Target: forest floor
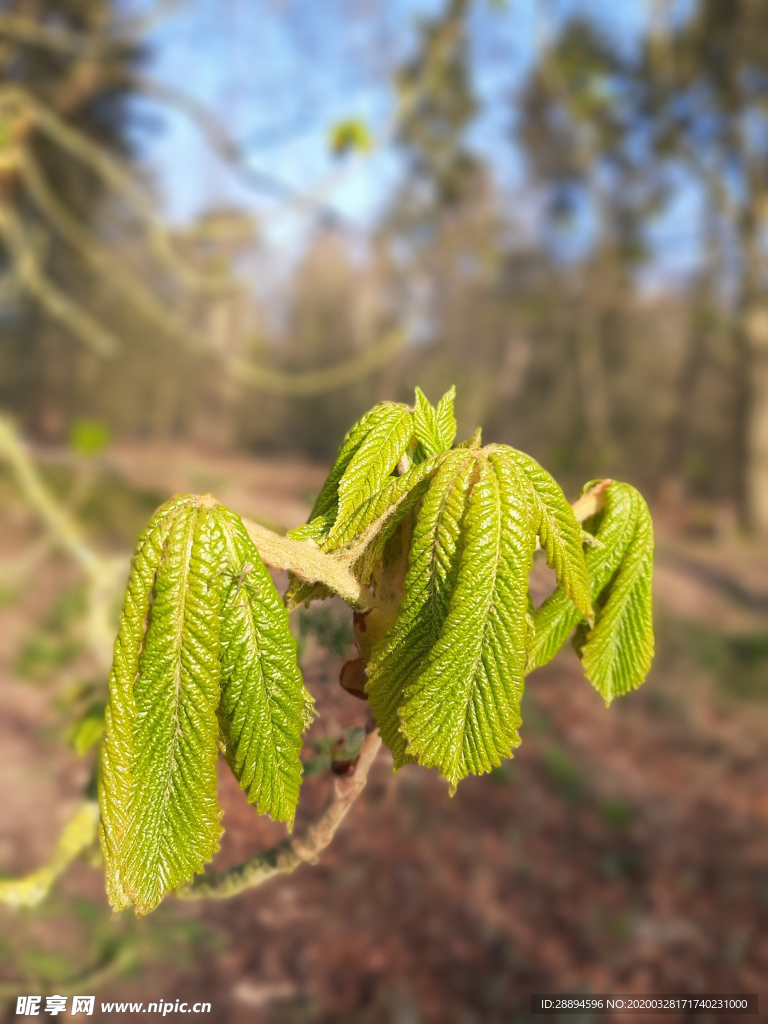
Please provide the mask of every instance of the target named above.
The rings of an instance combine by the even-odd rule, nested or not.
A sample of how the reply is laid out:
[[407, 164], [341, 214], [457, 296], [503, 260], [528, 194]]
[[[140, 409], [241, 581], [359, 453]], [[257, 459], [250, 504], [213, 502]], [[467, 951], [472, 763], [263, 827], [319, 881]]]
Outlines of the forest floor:
[[[230, 901], [185, 904], [169, 899], [147, 919], [109, 915], [99, 872], [83, 862], [74, 866], [45, 904], [33, 911], [0, 910], [0, 983], [13, 980], [24, 995], [24, 978], [46, 979], [47, 992], [123, 951], [124, 970], [96, 988], [95, 1019], [135, 1019], [135, 1014], [101, 1014], [101, 1001], [208, 1001], [213, 1007], [206, 1019], [227, 1024], [503, 1024], [528, 1020], [531, 993], [758, 993], [768, 1007], [768, 579], [768, 550], [738, 541], [692, 540], [666, 532], [660, 524], [656, 577], [657, 658], [646, 686], [606, 710], [569, 649], [527, 681], [520, 750], [490, 776], [465, 780], [452, 800], [436, 773], [409, 766], [394, 776], [387, 751], [380, 753], [366, 789], [320, 862]], [[65, 744], [68, 723], [85, 684], [104, 685], [76, 648], [76, 575], [60, 558], [43, 559], [23, 586], [5, 588], [0, 609], [0, 872], [19, 874], [44, 861], [88, 780], [93, 755], [78, 758]], [[315, 466], [204, 458], [187, 450], [117, 449], [88, 497], [88, 481], [78, 484], [85, 518], [103, 545], [127, 551], [142, 525], [169, 490], [209, 491], [244, 514], [289, 527], [303, 521], [325, 474]], [[352, 646], [348, 612], [333, 601], [298, 615], [304, 674], [322, 713], [310, 732], [308, 746], [365, 721], [368, 709], [337, 686], [339, 668]], [[226, 768], [219, 776], [226, 831], [215, 868], [237, 863], [283, 836], [283, 827], [257, 817]], [[29, 547], [38, 530], [0, 477], [0, 564]], [[332, 785], [327, 769], [304, 780], [299, 825], [318, 811]], [[67, 466], [50, 465], [51, 481], [67, 484]], [[15, 997], [0, 1012], [14, 1020]], [[730, 1020], [714, 1012], [697, 1020]]]

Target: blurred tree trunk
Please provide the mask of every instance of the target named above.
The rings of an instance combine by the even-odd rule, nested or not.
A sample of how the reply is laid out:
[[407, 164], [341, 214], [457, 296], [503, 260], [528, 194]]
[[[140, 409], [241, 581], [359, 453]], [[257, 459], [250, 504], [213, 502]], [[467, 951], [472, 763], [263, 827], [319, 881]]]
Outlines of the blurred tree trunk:
[[579, 318], [575, 329], [574, 346], [580, 397], [580, 406], [586, 450], [584, 454], [588, 463], [593, 466], [595, 472], [606, 472], [613, 457], [613, 445], [606, 373], [602, 347], [602, 340], [607, 306], [615, 272], [611, 252], [600, 251], [596, 255], [594, 263], [587, 268]]
[[735, 339], [741, 359], [740, 406], [741, 425], [742, 503], [747, 524], [760, 536], [768, 537], [768, 303], [762, 293], [761, 211], [768, 200], [768, 195], [755, 193], [753, 202], [745, 206], [740, 222], [744, 259], [742, 287], [736, 310], [735, 325]]

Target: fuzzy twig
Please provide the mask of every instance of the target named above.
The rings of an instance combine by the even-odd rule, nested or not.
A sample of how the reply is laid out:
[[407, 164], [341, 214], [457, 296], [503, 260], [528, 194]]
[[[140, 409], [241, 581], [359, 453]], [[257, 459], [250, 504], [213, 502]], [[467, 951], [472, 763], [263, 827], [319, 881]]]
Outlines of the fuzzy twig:
[[185, 900], [229, 898], [262, 884], [279, 874], [290, 874], [303, 863], [316, 863], [320, 855], [331, 843], [342, 821], [365, 787], [369, 772], [381, 745], [378, 729], [366, 735], [355, 769], [350, 775], [336, 778], [331, 799], [317, 822], [248, 861], [221, 873], [203, 874], [188, 886], [178, 891], [178, 897]]

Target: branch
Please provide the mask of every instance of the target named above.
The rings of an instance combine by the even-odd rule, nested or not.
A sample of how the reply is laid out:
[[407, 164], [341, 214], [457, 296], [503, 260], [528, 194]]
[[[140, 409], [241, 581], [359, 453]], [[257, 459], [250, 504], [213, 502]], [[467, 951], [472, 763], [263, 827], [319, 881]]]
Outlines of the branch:
[[0, 204], [0, 235], [6, 242], [11, 256], [17, 280], [38, 301], [51, 318], [59, 322], [102, 357], [111, 357], [119, 350], [119, 344], [114, 335], [100, 324], [83, 309], [71, 300], [50, 281], [40, 268], [39, 260], [31, 245], [25, 238], [22, 223], [8, 205]]
[[48, 894], [54, 883], [76, 857], [93, 844], [97, 836], [99, 813], [98, 804], [94, 801], [86, 800], [60, 834], [53, 853], [49, 861], [33, 872], [21, 878], [0, 880], [0, 903], [16, 907], [32, 907], [38, 905]]
[[47, 995], [55, 988], [58, 994], [68, 996], [91, 991], [103, 985], [117, 976], [127, 971], [137, 963], [137, 953], [132, 946], [123, 944], [98, 965], [83, 973], [68, 979], [60, 980], [17, 979], [0, 982], [0, 999], [14, 998], [21, 992], [25, 993]]
[[303, 863], [316, 863], [321, 853], [328, 847], [345, 816], [366, 785], [368, 774], [381, 745], [378, 729], [367, 735], [353, 773], [348, 776], [336, 778], [332, 797], [318, 821], [313, 825], [242, 864], [223, 872], [199, 876], [189, 885], [179, 890], [176, 894], [182, 900], [212, 899], [225, 899], [262, 884], [279, 874], [290, 874]]
[[121, 556], [103, 557], [87, 543], [78, 526], [49, 490], [37, 470], [10, 420], [0, 417], [0, 459], [5, 458], [25, 498], [46, 527], [50, 540], [72, 558], [80, 567], [86, 576], [88, 588], [86, 628], [90, 647], [101, 668], [108, 671], [111, 664], [115, 630], [111, 618], [112, 602], [127, 576], [128, 558]]
[[61, 54], [67, 54], [78, 58], [96, 53], [103, 49], [103, 42], [99, 37], [80, 34], [58, 26], [48, 26], [19, 15], [0, 12], [0, 36], [11, 38], [20, 43], [39, 47]]
[[[137, 309], [168, 335], [179, 341], [195, 354], [205, 354], [210, 348], [209, 340], [203, 335], [187, 327], [179, 316], [162, 304], [138, 278], [121, 258], [115, 256], [59, 202], [48, 187], [33, 158], [26, 152], [21, 155], [19, 167], [22, 179], [38, 208], [57, 232], [106, 280], [107, 284], [120, 293]], [[336, 366], [300, 374], [287, 373], [239, 360], [227, 360], [217, 352], [212, 354], [223, 360], [224, 371], [236, 381], [257, 389], [290, 396], [310, 396], [352, 383], [388, 362], [405, 344], [405, 336], [397, 329], [388, 332], [363, 354]], [[22, 267], [21, 277], [50, 313], [104, 354], [108, 345], [116, 345], [114, 339], [86, 314], [58, 292], [55, 302], [51, 299], [55, 287], [41, 275], [36, 263]], [[31, 253], [23, 253], [20, 259], [31, 259]]]
[[232, 291], [232, 282], [217, 275], [213, 276], [198, 272], [176, 254], [167, 230], [156, 216], [151, 198], [126, 167], [110, 151], [89, 139], [21, 86], [11, 85], [0, 88], [0, 106], [27, 113], [34, 125], [74, 158], [87, 167], [118, 192], [144, 224], [153, 253], [172, 271], [179, 282], [191, 291], [207, 294]]
[[89, 34], [75, 31], [59, 26], [45, 25], [30, 18], [10, 13], [0, 13], [0, 35], [13, 39], [20, 43], [50, 50], [59, 54], [71, 56], [75, 58], [105, 56], [116, 50], [124, 49], [136, 43], [139, 37], [149, 32], [177, 6], [178, 0], [159, 0], [152, 11], [114, 26], [110, 34], [100, 33]]
[[236, 359], [225, 361], [225, 368], [235, 380], [257, 389], [292, 397], [308, 397], [327, 392], [354, 382], [368, 375], [391, 360], [397, 353], [405, 348], [407, 340], [405, 333], [400, 328], [394, 328], [383, 335], [364, 353], [345, 362], [319, 370], [295, 374], [275, 370]]
[[180, 340], [193, 351], [204, 352], [209, 345], [205, 336], [189, 329], [175, 313], [167, 308], [135, 274], [123, 259], [115, 255], [87, 228], [78, 221], [50, 190], [35, 161], [28, 152], [23, 152], [20, 164], [21, 178], [38, 209], [58, 234], [82, 256], [96, 272], [105, 277], [108, 284], [127, 299], [138, 311], [152, 321], [164, 332]]
[[99, 562], [99, 556], [87, 543], [82, 536], [78, 527], [45, 485], [10, 420], [0, 416], [0, 457], [7, 461], [26, 500], [43, 522], [54, 542], [68, 554], [89, 575]]
[[271, 195], [319, 217], [324, 223], [351, 233], [362, 234], [361, 230], [316, 196], [296, 189], [271, 173], [255, 168], [248, 163], [242, 147], [228, 132], [215, 113], [195, 97], [166, 83], [143, 76], [133, 74], [114, 76], [134, 90], [161, 104], [174, 107], [188, 118], [198, 129], [221, 159], [228, 164], [248, 188]]
[[369, 595], [367, 590], [354, 575], [351, 567], [354, 560], [346, 550], [339, 554], [323, 552], [312, 540], [300, 541], [276, 534], [267, 528], [244, 517], [242, 521], [263, 562], [275, 568], [291, 572], [306, 582], [325, 584], [353, 607], [363, 609], [369, 605]]

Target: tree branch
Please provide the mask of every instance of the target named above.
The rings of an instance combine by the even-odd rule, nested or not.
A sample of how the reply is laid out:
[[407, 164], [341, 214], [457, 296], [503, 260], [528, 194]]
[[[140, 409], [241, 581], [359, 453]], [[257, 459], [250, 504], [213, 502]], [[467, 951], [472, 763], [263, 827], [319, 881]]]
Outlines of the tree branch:
[[128, 559], [122, 556], [106, 557], [94, 550], [87, 542], [76, 523], [48, 489], [23, 445], [11, 421], [0, 416], [0, 458], [7, 461], [24, 497], [46, 527], [50, 540], [77, 563], [87, 579], [88, 588], [86, 628], [90, 647], [101, 668], [106, 672], [111, 664], [114, 639], [114, 625], [111, 620], [112, 603], [127, 575]]
[[124, 943], [106, 957], [103, 961], [84, 973], [63, 980], [37, 979], [18, 979], [0, 981], [0, 999], [11, 999], [17, 996], [20, 992], [45, 995], [50, 993], [54, 988], [58, 994], [66, 996], [92, 991], [135, 966], [139, 956], [133, 946]]
[[98, 804], [91, 800], [85, 800], [60, 834], [51, 858], [43, 865], [28, 875], [15, 879], [0, 879], [0, 902], [15, 907], [32, 907], [38, 905], [48, 894], [54, 883], [76, 857], [93, 844], [97, 837], [99, 814]]
[[74, 31], [60, 26], [43, 24], [29, 17], [12, 13], [0, 13], [0, 35], [14, 40], [19, 43], [45, 49], [75, 58], [108, 56], [113, 52], [135, 44], [141, 36], [146, 34], [171, 13], [178, 4], [178, 0], [159, 0], [152, 11], [112, 26], [109, 33], [86, 33]]
[[366, 785], [368, 774], [381, 745], [378, 729], [367, 735], [353, 773], [348, 776], [336, 778], [332, 797], [316, 823], [246, 862], [221, 873], [204, 874], [175, 894], [182, 900], [212, 899], [225, 899], [262, 884], [279, 874], [290, 874], [303, 863], [316, 863], [320, 855], [330, 844], [342, 821]]

